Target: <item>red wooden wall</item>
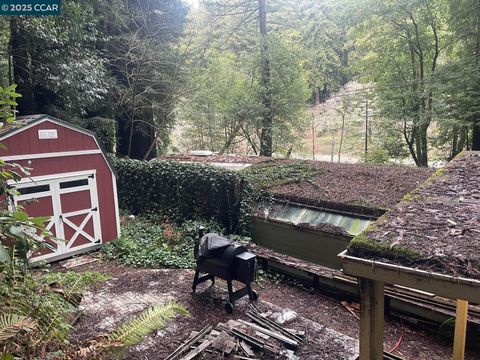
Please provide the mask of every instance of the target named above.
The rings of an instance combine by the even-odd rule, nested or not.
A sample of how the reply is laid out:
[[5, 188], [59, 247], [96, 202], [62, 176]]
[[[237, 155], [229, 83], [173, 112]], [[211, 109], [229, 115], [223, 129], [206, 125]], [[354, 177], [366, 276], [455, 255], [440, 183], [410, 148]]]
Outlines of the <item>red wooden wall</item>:
[[[117, 215], [115, 203], [114, 183], [115, 179], [102, 153], [55, 157], [12, 161], [25, 167], [32, 168], [30, 177], [50, 175], [73, 172], [95, 169], [97, 186], [102, 236], [103, 243], [118, 238], [117, 227]], [[6, 156], [29, 155], [45, 153], [93, 150], [100, 150], [93, 136], [81, 132], [47, 120], [10, 136], [0, 141], [8, 149], [0, 151], [0, 159]], [[39, 139], [38, 129], [57, 129], [58, 139]]]

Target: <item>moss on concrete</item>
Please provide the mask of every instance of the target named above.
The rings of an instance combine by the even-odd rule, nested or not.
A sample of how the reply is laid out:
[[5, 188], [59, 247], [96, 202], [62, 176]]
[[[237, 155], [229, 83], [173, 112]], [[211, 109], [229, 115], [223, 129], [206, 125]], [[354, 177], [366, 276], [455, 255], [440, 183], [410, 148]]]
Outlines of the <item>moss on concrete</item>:
[[356, 237], [350, 242], [348, 249], [350, 254], [361, 257], [368, 253], [368, 257], [375, 256], [390, 259], [413, 261], [420, 259], [422, 255], [411, 249], [396, 245], [397, 246], [391, 246], [388, 244], [380, 243], [373, 240], [368, 237], [368, 232], [373, 230], [374, 225], [367, 229], [367, 230]]

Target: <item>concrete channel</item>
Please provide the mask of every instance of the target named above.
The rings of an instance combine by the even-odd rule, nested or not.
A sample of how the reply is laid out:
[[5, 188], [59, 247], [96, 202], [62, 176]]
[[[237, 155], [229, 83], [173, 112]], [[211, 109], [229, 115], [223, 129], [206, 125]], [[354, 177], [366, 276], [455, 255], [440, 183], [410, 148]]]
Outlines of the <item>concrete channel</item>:
[[[342, 275], [337, 255], [347, 247], [351, 239], [366, 228], [375, 218], [355, 217], [350, 214], [329, 213], [327, 210], [282, 203], [275, 203], [266, 209], [257, 212], [254, 222], [253, 242], [259, 246], [291, 257], [322, 266], [326, 270], [321, 273], [306, 271], [301, 268], [288, 265], [284, 262], [270, 259], [260, 256], [260, 265], [274, 270], [342, 299], [359, 300], [359, 294], [356, 279], [346, 277]], [[387, 311], [392, 314], [401, 314], [403, 321], [407, 321], [450, 338], [453, 334], [453, 327], [449, 326], [455, 316], [455, 308], [428, 294], [402, 293], [402, 289], [393, 289], [387, 296]], [[469, 333], [480, 337], [480, 313], [478, 307], [471, 308], [471, 315], [469, 321]], [[472, 342], [473, 347], [480, 347], [476, 342]]]

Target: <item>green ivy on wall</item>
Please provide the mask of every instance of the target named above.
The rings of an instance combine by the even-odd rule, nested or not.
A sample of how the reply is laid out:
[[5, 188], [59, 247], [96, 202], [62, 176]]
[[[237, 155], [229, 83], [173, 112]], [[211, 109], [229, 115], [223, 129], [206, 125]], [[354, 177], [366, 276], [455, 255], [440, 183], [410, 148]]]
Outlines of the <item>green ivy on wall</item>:
[[134, 214], [149, 215], [182, 221], [197, 219], [213, 220], [219, 223], [229, 233], [237, 233], [240, 229], [242, 214], [247, 213], [242, 202], [243, 193], [246, 188], [242, 177], [236, 172], [200, 164], [181, 163], [173, 161], [142, 161], [126, 159], [113, 159], [113, 163], [117, 173], [118, 195], [121, 208]]

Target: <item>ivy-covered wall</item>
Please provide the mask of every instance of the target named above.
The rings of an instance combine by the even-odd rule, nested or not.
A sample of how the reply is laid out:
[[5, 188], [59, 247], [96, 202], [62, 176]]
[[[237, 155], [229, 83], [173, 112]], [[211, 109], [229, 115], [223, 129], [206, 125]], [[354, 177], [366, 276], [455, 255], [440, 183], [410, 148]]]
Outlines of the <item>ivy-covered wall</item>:
[[126, 159], [113, 159], [113, 163], [117, 173], [117, 183], [120, 208], [135, 214], [143, 214], [159, 216], [180, 221], [184, 220], [199, 219], [214, 220], [221, 224], [229, 233], [235, 233], [239, 231], [242, 205], [242, 195], [244, 184], [241, 176], [237, 173], [207, 165], [183, 163], [172, 161], [142, 161]]

